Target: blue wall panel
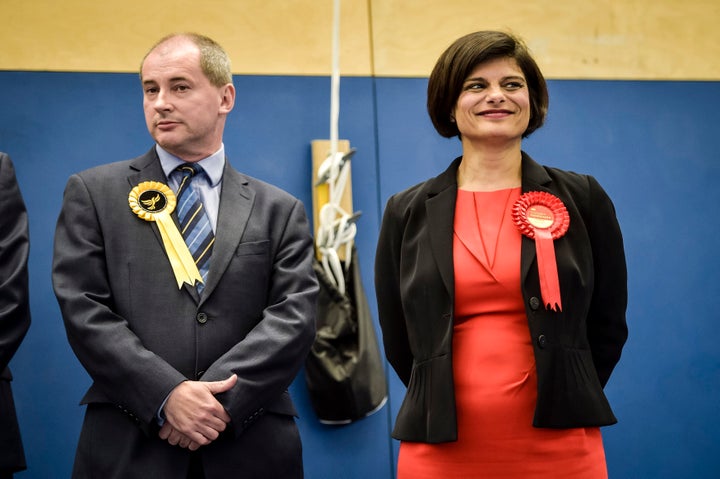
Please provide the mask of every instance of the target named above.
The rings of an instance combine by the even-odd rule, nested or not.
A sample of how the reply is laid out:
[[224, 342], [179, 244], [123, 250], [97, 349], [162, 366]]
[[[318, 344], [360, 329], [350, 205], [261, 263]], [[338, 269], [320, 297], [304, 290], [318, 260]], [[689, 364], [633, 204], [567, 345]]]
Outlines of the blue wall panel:
[[[550, 81], [551, 103], [547, 124], [526, 141], [525, 149], [540, 162], [595, 175], [614, 199], [625, 238], [629, 270], [630, 303], [628, 313], [631, 339], [607, 390], [620, 424], [603, 430], [611, 478], [711, 478], [720, 475], [716, 459], [720, 451], [720, 348], [720, 316], [714, 306], [720, 295], [718, 254], [713, 248], [720, 233], [715, 213], [719, 198], [716, 178], [720, 175], [720, 159], [715, 146], [720, 123], [714, 114], [720, 107], [720, 83], [673, 82]], [[101, 163], [138, 156], [149, 148], [152, 142], [145, 129], [137, 75], [99, 74], [0, 72], [0, 149], [12, 155], [31, 218], [31, 274], [33, 326], [11, 365], [16, 378], [13, 383], [30, 469], [17, 477], [23, 479], [68, 478], [83, 411], [76, 405], [90, 381], [69, 348], [50, 283], [52, 238], [65, 182], [71, 173]], [[349, 78], [341, 82], [340, 137], [349, 139], [358, 152], [353, 159], [354, 208], [362, 212], [357, 240], [361, 270], [373, 313], [372, 265], [379, 220], [385, 202], [392, 193], [439, 173], [460, 150], [457, 140], [442, 139], [434, 132], [425, 112], [425, 79]], [[225, 143], [230, 160], [239, 170], [279, 185], [302, 199], [311, 212], [311, 169], [310, 140], [329, 137], [329, 79], [316, 77], [242, 77], [235, 78], [239, 98], [227, 124]], [[319, 425], [311, 408], [301, 374], [290, 389], [301, 413], [300, 423], [308, 479], [364, 478], [391, 479], [397, 443], [389, 439], [389, 430], [405, 390], [390, 371], [391, 404], [369, 418], [341, 428]]]

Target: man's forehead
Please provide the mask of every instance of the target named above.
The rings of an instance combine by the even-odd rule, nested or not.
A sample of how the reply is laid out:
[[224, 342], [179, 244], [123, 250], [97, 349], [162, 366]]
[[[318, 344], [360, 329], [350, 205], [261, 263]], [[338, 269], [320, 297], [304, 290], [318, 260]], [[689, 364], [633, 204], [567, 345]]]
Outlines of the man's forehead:
[[142, 65], [143, 82], [151, 80], [155, 77], [167, 79], [168, 77], [181, 79], [193, 77], [201, 72], [199, 57], [199, 51], [196, 49], [179, 48], [161, 49], [162, 45], [149, 53]]
[[196, 45], [189, 41], [177, 42], [170, 40], [154, 48], [146, 57], [144, 64], [151, 62], [170, 63], [186, 59], [197, 59], [199, 65], [200, 52]]

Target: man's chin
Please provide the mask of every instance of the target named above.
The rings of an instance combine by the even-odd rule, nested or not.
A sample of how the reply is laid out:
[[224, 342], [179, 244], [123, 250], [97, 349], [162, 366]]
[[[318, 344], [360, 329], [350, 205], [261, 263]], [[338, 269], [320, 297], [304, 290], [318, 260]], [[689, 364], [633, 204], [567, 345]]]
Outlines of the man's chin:
[[171, 135], [163, 134], [155, 134], [154, 138], [157, 144], [167, 151], [171, 152], [180, 148], [183, 143], [176, 138]]

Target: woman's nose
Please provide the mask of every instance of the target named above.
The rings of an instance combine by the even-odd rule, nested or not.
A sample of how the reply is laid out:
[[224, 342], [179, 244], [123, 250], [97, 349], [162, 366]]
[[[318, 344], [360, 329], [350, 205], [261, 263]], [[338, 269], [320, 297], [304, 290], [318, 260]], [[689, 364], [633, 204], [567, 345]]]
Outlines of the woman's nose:
[[505, 97], [504, 93], [502, 89], [499, 85], [494, 86], [489, 86], [486, 91], [487, 93], [487, 101], [494, 103], [504, 101]]

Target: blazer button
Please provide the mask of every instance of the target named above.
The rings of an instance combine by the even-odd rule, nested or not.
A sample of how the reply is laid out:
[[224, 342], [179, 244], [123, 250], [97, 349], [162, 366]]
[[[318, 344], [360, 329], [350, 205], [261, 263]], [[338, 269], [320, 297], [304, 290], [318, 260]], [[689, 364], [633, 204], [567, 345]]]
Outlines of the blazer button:
[[547, 339], [546, 336], [541, 334], [541, 335], [538, 336], [537, 341], [538, 345], [541, 349], [545, 347], [547, 343]]
[[208, 318], [206, 313], [201, 312], [197, 314], [196, 319], [198, 323], [203, 324], [207, 322]]
[[541, 304], [540, 300], [536, 297], [531, 297], [529, 300], [529, 304], [532, 310], [537, 310], [540, 306]]

